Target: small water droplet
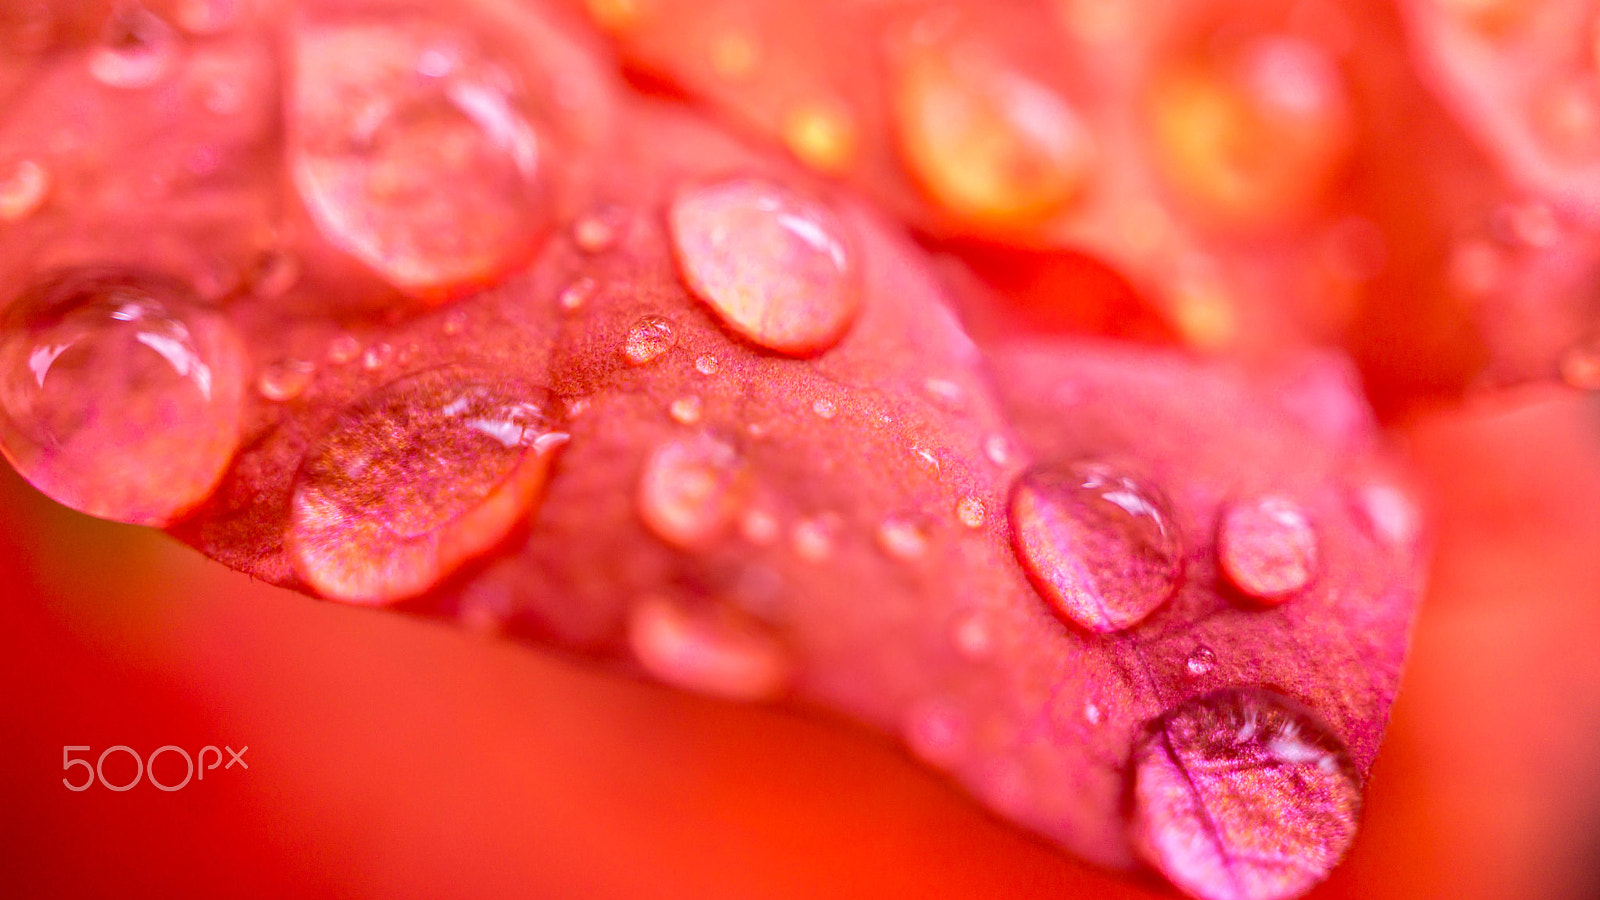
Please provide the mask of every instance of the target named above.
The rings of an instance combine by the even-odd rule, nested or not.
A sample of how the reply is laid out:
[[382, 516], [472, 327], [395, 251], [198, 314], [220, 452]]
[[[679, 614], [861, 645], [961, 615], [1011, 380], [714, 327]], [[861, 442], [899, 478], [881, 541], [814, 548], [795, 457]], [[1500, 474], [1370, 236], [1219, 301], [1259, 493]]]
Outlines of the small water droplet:
[[948, 379], [936, 378], [929, 378], [924, 381], [924, 390], [942, 406], [950, 410], [958, 410], [962, 408], [967, 398], [964, 389], [957, 383]]
[[666, 318], [650, 315], [639, 319], [630, 327], [622, 350], [624, 358], [632, 365], [644, 365], [653, 361], [674, 347], [677, 341], [677, 337], [672, 325]]
[[1561, 357], [1559, 367], [1562, 379], [1569, 386], [1579, 390], [1592, 391], [1600, 390], [1600, 337], [1584, 340], [1572, 346]]
[[467, 323], [467, 314], [459, 309], [452, 309], [445, 314], [442, 320], [442, 332], [448, 336], [458, 336], [463, 332]]
[[712, 70], [717, 77], [730, 82], [742, 81], [751, 75], [760, 59], [760, 52], [754, 38], [746, 32], [738, 30], [723, 30], [714, 35], [709, 44], [709, 60]]
[[52, 499], [90, 515], [134, 524], [165, 525], [207, 498], [234, 456], [241, 422], [245, 351], [224, 319], [204, 307], [181, 285], [156, 275], [131, 270], [85, 269], [58, 273], [11, 301], [0, 324], [0, 448], [22, 476]]
[[1167, 600], [1175, 588], [1183, 561], [1168, 502], [1156, 491], [1110, 463], [1081, 461], [1068, 464], [1038, 465], [1027, 470], [1012, 488], [1009, 510], [1018, 558], [1042, 594], [1065, 616], [1089, 631], [1107, 633], [1136, 625]]
[[589, 277], [580, 277], [569, 284], [558, 293], [557, 303], [561, 310], [570, 313], [578, 311], [593, 297], [598, 287], [596, 281]]
[[134, 90], [148, 87], [163, 79], [172, 69], [178, 53], [178, 37], [168, 25], [158, 17], [137, 6], [128, 6], [118, 11], [109, 21], [101, 43], [90, 52], [88, 65], [91, 76], [105, 86], [127, 90]]
[[891, 557], [903, 561], [912, 561], [920, 558], [927, 552], [928, 538], [923, 528], [915, 521], [901, 517], [890, 517], [881, 522], [876, 530], [876, 540], [881, 550]]
[[1377, 481], [1362, 487], [1358, 493], [1358, 502], [1375, 535], [1390, 546], [1404, 548], [1413, 546], [1421, 535], [1423, 524], [1423, 514], [1409, 495], [1398, 486], [1384, 481]]
[[1092, 701], [1085, 701], [1083, 709], [1083, 715], [1086, 722], [1092, 726], [1097, 726], [1101, 724], [1103, 720], [1103, 712], [1099, 706]]
[[1281, 696], [1265, 690], [1230, 688], [1185, 702], [1152, 723], [1134, 749], [1131, 769], [1135, 810], [1130, 829], [1138, 852], [1183, 891], [1201, 900], [1283, 900], [1299, 896], [1326, 877], [1346, 853], [1358, 827], [1361, 786], [1342, 742], [1322, 723]]
[[797, 106], [785, 117], [782, 128], [783, 142], [800, 162], [820, 172], [835, 174], [848, 170], [855, 158], [857, 143], [855, 117], [848, 107], [837, 101], [812, 101]]
[[792, 533], [792, 541], [795, 552], [802, 559], [809, 562], [822, 562], [832, 555], [834, 547], [833, 529], [827, 522], [817, 518], [808, 518], [797, 522]]
[[978, 498], [971, 496], [960, 498], [956, 506], [956, 514], [958, 519], [964, 526], [974, 529], [982, 527], [986, 520], [987, 511], [983, 502]]
[[327, 358], [332, 364], [340, 365], [348, 363], [356, 359], [361, 353], [361, 343], [353, 336], [347, 334], [337, 336], [330, 341], [327, 351]]
[[1314, 577], [1319, 557], [1317, 536], [1305, 514], [1294, 501], [1281, 497], [1269, 496], [1246, 502], [1230, 504], [1224, 512], [1218, 529], [1217, 546], [1220, 568], [1231, 583], [1245, 594], [1263, 602], [1280, 602], [1306, 587]]
[[467, 562], [499, 544], [542, 496], [552, 452], [567, 441], [567, 435], [553, 428], [554, 399], [546, 390], [503, 377], [452, 366], [414, 374], [379, 388], [348, 409], [310, 450], [295, 482], [285, 547], [298, 574], [322, 596], [353, 603], [385, 603], [424, 592]]
[[945, 701], [931, 698], [914, 704], [907, 716], [905, 739], [908, 746], [920, 759], [939, 767], [947, 767], [957, 762], [965, 749], [967, 728], [965, 718], [960, 711]]
[[249, 277], [249, 289], [254, 295], [263, 299], [277, 299], [290, 291], [299, 280], [301, 273], [299, 260], [294, 254], [286, 250], [274, 249], [263, 253], [257, 258], [254, 268]]
[[700, 420], [702, 413], [702, 401], [698, 396], [688, 395], [674, 399], [669, 407], [669, 415], [676, 422], [683, 425], [691, 425], [696, 423]]
[[834, 418], [837, 411], [836, 406], [833, 401], [826, 398], [818, 398], [812, 405], [813, 412], [819, 417], [825, 420], [830, 420]]
[[926, 473], [932, 476], [938, 476], [942, 470], [942, 464], [937, 454], [931, 449], [919, 447], [911, 447], [909, 451], [914, 463]]
[[950, 46], [945, 41], [911, 48], [897, 68], [893, 97], [896, 129], [901, 155], [925, 191], [946, 210], [974, 223], [1000, 226], [1029, 225], [1051, 215], [1078, 194], [1089, 175], [1094, 157], [1093, 140], [1073, 107], [1058, 92], [1009, 65], [997, 55], [974, 46]]
[[781, 693], [790, 680], [791, 666], [789, 655], [773, 635], [753, 622], [726, 609], [694, 610], [662, 598], [648, 597], [636, 602], [630, 610], [628, 630], [630, 644], [641, 666], [654, 677], [678, 687], [728, 699], [750, 701], [769, 699]]
[[1003, 467], [1009, 465], [1013, 456], [1010, 442], [1004, 435], [994, 434], [986, 438], [984, 444], [985, 455], [993, 465]]
[[613, 207], [603, 207], [580, 216], [574, 223], [572, 229], [573, 240], [577, 247], [585, 253], [594, 254], [604, 252], [616, 244], [623, 211]]
[[9, 172], [0, 177], [0, 221], [13, 222], [26, 218], [42, 207], [51, 187], [51, 180], [48, 170], [33, 160], [21, 160], [14, 165]]
[[958, 652], [965, 658], [972, 661], [982, 661], [992, 654], [994, 647], [993, 629], [986, 615], [979, 610], [968, 610], [958, 616], [952, 626], [951, 639]]
[[274, 402], [284, 402], [294, 399], [304, 392], [311, 383], [316, 371], [315, 364], [309, 361], [296, 359], [284, 359], [268, 365], [263, 368], [257, 379], [257, 390], [264, 399]]
[[656, 448], [646, 462], [638, 487], [638, 505], [640, 516], [653, 533], [670, 544], [683, 549], [698, 549], [717, 541], [732, 522], [740, 507], [747, 477], [743, 461], [733, 447], [706, 433], [667, 442]]
[[826, 351], [841, 339], [860, 310], [861, 296], [856, 268], [842, 225], [827, 207], [773, 182], [754, 178], [740, 178], [693, 187], [678, 194], [669, 211], [669, 224], [677, 263], [690, 290], [713, 310], [727, 326], [762, 347], [785, 354], [803, 356]]
[[[503, 62], [482, 52], [468, 35], [419, 15], [303, 23], [292, 30], [291, 63], [294, 75], [287, 107], [290, 170], [308, 211], [325, 237], [404, 291], [425, 296], [445, 295], [487, 280], [529, 252], [548, 225], [550, 178], [546, 149]], [[439, 77], [417, 77], [418, 67], [431, 71], [427, 51], [448, 41], [459, 56]]]
[[1215, 652], [1206, 646], [1200, 645], [1191, 652], [1186, 661], [1186, 668], [1190, 674], [1197, 677], [1209, 674], [1215, 667], [1217, 660]]
[[375, 371], [384, 367], [393, 359], [394, 353], [393, 346], [385, 342], [377, 342], [366, 349], [362, 356], [362, 366], [369, 371]]
[[720, 364], [717, 357], [709, 355], [700, 355], [695, 362], [695, 368], [701, 375], [710, 376], [717, 374], [720, 368]]
[[780, 536], [781, 527], [776, 517], [767, 511], [756, 509], [750, 509], [741, 517], [740, 530], [744, 539], [756, 546], [771, 546]]

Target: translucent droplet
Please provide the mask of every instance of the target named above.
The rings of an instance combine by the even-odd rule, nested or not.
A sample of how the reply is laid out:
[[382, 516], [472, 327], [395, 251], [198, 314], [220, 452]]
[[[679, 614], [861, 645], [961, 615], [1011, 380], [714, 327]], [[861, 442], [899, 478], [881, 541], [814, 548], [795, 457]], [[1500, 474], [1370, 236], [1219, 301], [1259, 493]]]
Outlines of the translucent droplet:
[[987, 617], [980, 611], [972, 610], [959, 615], [953, 625], [951, 632], [952, 642], [960, 654], [969, 660], [980, 661], [989, 657], [994, 649], [994, 637], [992, 627]]
[[394, 356], [394, 348], [386, 342], [377, 342], [367, 348], [362, 355], [362, 366], [369, 371], [376, 371], [389, 364]]
[[635, 603], [630, 610], [628, 632], [630, 645], [641, 666], [654, 677], [678, 687], [728, 699], [750, 701], [769, 699], [781, 693], [790, 681], [791, 665], [788, 653], [771, 633], [727, 610], [692, 610], [662, 598], [649, 597]]
[[1009, 465], [1012, 459], [1012, 451], [1010, 443], [1005, 436], [998, 434], [987, 436], [984, 443], [984, 450], [986, 458], [994, 465], [1003, 467]]
[[1318, 720], [1279, 695], [1265, 690], [1232, 688], [1191, 700], [1155, 720], [1135, 747], [1132, 758], [1134, 813], [1130, 829], [1137, 851], [1183, 891], [1202, 900], [1283, 900], [1299, 896], [1326, 877], [1342, 858], [1356, 833], [1362, 789], [1343, 743]]
[[1561, 377], [1566, 384], [1579, 390], [1592, 391], [1600, 390], [1600, 338], [1591, 338], [1576, 344], [1567, 350], [1561, 358], [1559, 365]]
[[630, 327], [622, 349], [623, 356], [632, 365], [644, 365], [650, 363], [675, 346], [677, 341], [677, 336], [670, 322], [661, 316], [649, 315], [639, 319]]
[[699, 549], [719, 539], [733, 520], [741, 505], [747, 475], [743, 461], [733, 447], [710, 435], [700, 434], [665, 443], [654, 450], [646, 462], [638, 487], [638, 508], [641, 517], [650, 530], [663, 540], [681, 549]]
[[361, 345], [358, 339], [351, 335], [346, 334], [337, 336], [330, 341], [327, 351], [327, 358], [332, 364], [341, 365], [351, 362], [361, 354]]
[[746, 32], [737, 30], [724, 30], [715, 35], [709, 44], [709, 61], [713, 72], [721, 79], [732, 82], [744, 80], [753, 72], [760, 58], [760, 53], [754, 38]]
[[797, 159], [811, 168], [824, 173], [837, 174], [850, 168], [856, 153], [856, 136], [855, 117], [845, 105], [835, 101], [813, 101], [796, 106], [785, 118], [782, 129], [784, 143]]
[[598, 287], [596, 281], [589, 277], [580, 277], [572, 282], [562, 289], [557, 298], [558, 306], [564, 311], [570, 313], [581, 309], [594, 295]]
[[464, 331], [467, 323], [467, 315], [459, 309], [452, 309], [444, 315], [442, 322], [442, 332], [448, 336], [458, 336]]
[[[429, 296], [452, 293], [488, 280], [529, 252], [547, 226], [548, 156], [511, 74], [504, 64], [481, 53], [470, 37], [428, 18], [403, 17], [303, 24], [293, 30], [291, 92], [288, 106], [289, 158], [294, 180], [310, 214], [326, 237], [404, 291]], [[427, 52], [447, 40], [456, 54], [448, 66], [429, 67]]]
[[911, 49], [898, 68], [893, 98], [899, 148], [908, 166], [929, 196], [951, 213], [978, 224], [1008, 226], [1033, 224], [1058, 210], [1079, 192], [1089, 175], [1094, 155], [1092, 140], [1075, 110], [1059, 93], [978, 48], [931, 44]]
[[573, 224], [572, 229], [573, 240], [579, 249], [586, 253], [594, 254], [603, 252], [613, 247], [617, 239], [622, 216], [621, 210], [611, 207], [603, 207], [580, 216]]
[[959, 521], [968, 528], [977, 529], [985, 524], [987, 512], [984, 503], [976, 497], [968, 496], [960, 499], [956, 506], [956, 514]]
[[1319, 552], [1317, 536], [1304, 512], [1292, 501], [1282, 497], [1264, 497], [1247, 502], [1231, 504], [1224, 512], [1218, 529], [1217, 546], [1220, 568], [1231, 583], [1246, 595], [1265, 602], [1278, 602], [1303, 589], [1312, 579], [1318, 566]]
[[178, 52], [178, 37], [169, 26], [158, 17], [137, 6], [130, 6], [116, 12], [109, 22], [101, 43], [90, 52], [88, 65], [91, 76], [106, 86], [128, 90], [146, 88], [165, 78], [173, 68]]
[[832, 400], [825, 398], [820, 398], [813, 402], [812, 407], [813, 413], [825, 420], [830, 420], [835, 417], [837, 410], [836, 406]]
[[958, 410], [962, 408], [966, 399], [965, 390], [957, 383], [948, 379], [936, 378], [929, 378], [924, 381], [924, 390], [942, 406], [950, 410]]
[[1414, 546], [1421, 535], [1423, 526], [1423, 514], [1413, 499], [1397, 485], [1381, 480], [1369, 484], [1358, 490], [1358, 503], [1376, 536], [1388, 545], [1398, 548], [1408, 548]]
[[1208, 647], [1202, 645], [1195, 648], [1186, 659], [1186, 670], [1192, 675], [1197, 677], [1209, 674], [1215, 667], [1217, 660], [1215, 652]]
[[21, 160], [0, 177], [0, 221], [9, 222], [19, 221], [31, 215], [43, 205], [51, 187], [51, 180], [47, 169], [32, 160]]
[[469, 561], [498, 545], [542, 496], [553, 451], [568, 440], [553, 424], [554, 400], [546, 390], [497, 375], [448, 366], [408, 376], [375, 390], [345, 412], [310, 450], [295, 481], [285, 546], [297, 573], [322, 596], [353, 603], [385, 603], [422, 593]]
[[700, 420], [702, 413], [702, 400], [697, 396], [690, 395], [677, 398], [669, 405], [669, 415], [676, 422], [683, 425], [691, 425], [696, 423]]
[[1104, 633], [1121, 630], [1138, 623], [1166, 601], [1175, 588], [1182, 564], [1179, 543], [1169, 506], [1160, 493], [1111, 464], [1096, 462], [1038, 465], [1026, 471], [1012, 488], [1009, 511], [1018, 557], [1039, 591], [1065, 616], [1089, 631]]
[[792, 535], [792, 541], [795, 552], [802, 559], [809, 562], [823, 562], [832, 555], [834, 548], [833, 528], [825, 521], [815, 518], [808, 518], [796, 523]]
[[695, 365], [696, 370], [702, 375], [709, 376], [716, 375], [720, 368], [720, 364], [717, 357], [709, 355], [702, 355], [696, 358]]
[[900, 517], [890, 517], [881, 522], [876, 530], [876, 539], [879, 546], [890, 557], [904, 561], [912, 561], [920, 558], [927, 552], [928, 538], [922, 527], [911, 519]]
[[224, 319], [199, 305], [191, 293], [175, 282], [140, 271], [86, 269], [59, 273], [11, 302], [0, 325], [0, 448], [22, 476], [51, 498], [90, 515], [135, 524], [166, 525], [208, 498], [234, 456], [241, 425], [245, 350]]
[[255, 296], [265, 299], [277, 299], [290, 291], [300, 279], [301, 269], [299, 261], [294, 254], [284, 250], [270, 250], [259, 257], [249, 278], [249, 289]]
[[1103, 722], [1103, 712], [1099, 705], [1091, 701], [1085, 701], [1083, 709], [1083, 715], [1086, 722], [1092, 726], [1097, 726]]
[[263, 368], [257, 379], [257, 390], [264, 399], [274, 402], [284, 402], [294, 399], [304, 392], [313, 380], [316, 369], [315, 364], [306, 360], [286, 359], [268, 365]]
[[749, 542], [757, 546], [769, 546], [777, 540], [780, 534], [781, 527], [776, 517], [767, 511], [756, 509], [750, 509], [741, 517], [740, 526], [741, 535]]
[[909, 747], [918, 757], [935, 766], [948, 767], [958, 761], [965, 749], [967, 734], [966, 720], [960, 711], [946, 701], [934, 699], [919, 702], [912, 707], [907, 717], [905, 739]]
[[679, 193], [671, 205], [669, 224], [678, 265], [691, 291], [714, 311], [728, 327], [764, 348], [791, 355], [809, 355], [828, 350], [844, 336], [862, 304], [857, 271], [842, 225], [829, 209], [776, 183], [754, 178], [739, 178], [695, 187]]

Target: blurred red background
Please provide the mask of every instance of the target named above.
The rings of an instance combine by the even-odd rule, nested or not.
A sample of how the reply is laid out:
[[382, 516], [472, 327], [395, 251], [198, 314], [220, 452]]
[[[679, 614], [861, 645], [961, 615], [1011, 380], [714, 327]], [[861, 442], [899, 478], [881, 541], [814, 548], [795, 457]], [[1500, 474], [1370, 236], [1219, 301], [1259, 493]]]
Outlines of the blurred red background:
[[[448, 626], [314, 601], [238, 577], [156, 533], [90, 520], [43, 500], [7, 469], [0, 481], [0, 550], [7, 596], [0, 608], [0, 678], [5, 686], [0, 748], [2, 894], [9, 896], [690, 897], [1152, 897], [1159, 889], [1114, 879], [996, 821], [877, 736], [818, 716], [724, 704], [664, 690]], [[1371, 777], [1363, 837], [1319, 897], [1579, 898], [1600, 895], [1600, 508], [1600, 404], [1567, 392], [1541, 389], [1421, 417], [1403, 429], [1435, 506], [1438, 555], [1388, 742]], [[143, 755], [163, 745], [244, 747], [249, 768], [218, 769], [170, 794], [142, 781], [127, 792], [63, 787], [62, 747], [128, 745]], [[133, 776], [132, 759], [118, 751], [106, 759], [106, 777], [119, 784]], [[156, 765], [163, 783], [181, 781], [182, 759], [169, 752]]]

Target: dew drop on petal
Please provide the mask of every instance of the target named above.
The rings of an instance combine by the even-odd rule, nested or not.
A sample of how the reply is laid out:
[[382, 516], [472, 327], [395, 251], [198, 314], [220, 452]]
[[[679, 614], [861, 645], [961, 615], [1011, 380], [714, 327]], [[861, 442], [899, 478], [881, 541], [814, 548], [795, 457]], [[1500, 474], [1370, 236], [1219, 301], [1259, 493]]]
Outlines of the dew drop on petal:
[[914, 704], [908, 713], [904, 737], [908, 746], [918, 757], [935, 766], [947, 767], [957, 762], [965, 749], [967, 734], [965, 716], [948, 702], [937, 699], [927, 699]]
[[813, 402], [812, 407], [813, 413], [825, 420], [830, 420], [835, 417], [837, 410], [835, 403], [831, 400], [825, 398], [821, 398]]
[[1101, 462], [1038, 465], [1027, 470], [1013, 486], [1008, 509], [1018, 558], [1038, 589], [1060, 613], [1087, 630], [1104, 633], [1126, 629], [1142, 620], [1168, 599], [1175, 588], [1182, 564], [1179, 542], [1168, 503], [1160, 493], [1113, 465]]
[[876, 531], [876, 540], [881, 550], [892, 558], [904, 561], [912, 561], [920, 558], [927, 552], [928, 538], [922, 527], [914, 521], [901, 517], [889, 517], [880, 523]]
[[337, 365], [343, 365], [356, 359], [361, 353], [361, 345], [358, 339], [351, 335], [346, 334], [337, 336], [330, 341], [327, 351], [327, 357], [330, 362]]
[[467, 323], [467, 315], [459, 309], [452, 309], [444, 315], [442, 322], [442, 332], [448, 336], [459, 336], [464, 330]]
[[463, 565], [498, 545], [541, 499], [552, 456], [568, 437], [554, 427], [555, 400], [546, 389], [488, 373], [451, 366], [410, 375], [377, 389], [346, 410], [309, 451], [294, 484], [285, 546], [297, 573], [322, 596], [351, 603], [385, 603], [422, 593]]
[[1282, 497], [1269, 496], [1246, 502], [1230, 504], [1223, 512], [1218, 531], [1217, 546], [1220, 568], [1231, 583], [1246, 595], [1264, 602], [1280, 602], [1310, 584], [1318, 566], [1319, 550], [1316, 532], [1300, 507], [1292, 501]]
[[645, 463], [638, 487], [637, 498], [639, 514], [648, 528], [664, 541], [682, 549], [699, 549], [719, 539], [735, 518], [742, 503], [747, 475], [743, 460], [732, 446], [706, 433], [663, 443], [653, 451]]
[[1377, 480], [1359, 489], [1357, 496], [1358, 505], [1374, 534], [1385, 543], [1396, 548], [1408, 548], [1414, 546], [1421, 535], [1423, 527], [1423, 513], [1411, 496], [1399, 486], [1384, 480]]
[[1103, 722], [1103, 712], [1099, 705], [1092, 701], [1085, 701], [1083, 709], [1083, 716], [1086, 722], [1093, 726], [1097, 726]]
[[1186, 668], [1189, 674], [1197, 677], [1209, 674], [1215, 667], [1217, 660], [1215, 652], [1206, 646], [1202, 645], [1195, 648], [1186, 659]]
[[389, 364], [394, 356], [394, 348], [386, 342], [377, 342], [367, 348], [362, 355], [362, 367], [369, 371], [376, 371]]
[[802, 559], [809, 562], [822, 562], [832, 555], [834, 548], [833, 529], [823, 520], [816, 518], [808, 518], [796, 523], [791, 536], [792, 544], [797, 555]]
[[687, 395], [673, 400], [669, 407], [669, 415], [676, 422], [683, 425], [691, 425], [697, 423], [701, 418], [703, 406], [701, 399], [697, 396]]
[[1010, 464], [1013, 454], [1009, 440], [1004, 435], [994, 434], [987, 437], [984, 442], [984, 452], [987, 459], [994, 465], [1003, 467]]
[[65, 505], [97, 517], [135, 524], [165, 525], [207, 499], [232, 459], [240, 437], [246, 350], [223, 318], [201, 306], [187, 289], [162, 277], [132, 270], [84, 269], [63, 272], [39, 283], [11, 302], [0, 325], [0, 447], [19, 473], [42, 492]]
[[708, 355], [701, 355], [695, 359], [695, 368], [701, 375], [710, 376], [717, 374], [720, 368], [720, 364], [716, 356]]
[[594, 295], [598, 286], [595, 280], [589, 277], [580, 277], [569, 284], [559, 292], [557, 299], [557, 303], [561, 310], [569, 313], [579, 311]]
[[635, 366], [648, 364], [676, 346], [677, 337], [672, 325], [667, 319], [653, 314], [637, 319], [630, 327], [624, 342], [622, 353], [627, 362]]
[[971, 495], [958, 500], [956, 507], [956, 514], [958, 519], [964, 526], [974, 529], [982, 527], [986, 520], [987, 511], [983, 501]]
[[782, 125], [782, 136], [785, 144], [798, 160], [811, 168], [823, 173], [838, 174], [847, 171], [855, 160], [857, 143], [855, 117], [847, 107], [837, 101], [814, 101], [801, 104], [789, 112]]
[[957, 617], [951, 629], [951, 639], [958, 652], [967, 660], [980, 661], [990, 657], [994, 647], [993, 629], [988, 619], [980, 610], [968, 610]]
[[781, 527], [776, 517], [767, 511], [759, 509], [750, 509], [741, 517], [739, 525], [741, 534], [747, 542], [757, 546], [769, 546], [777, 540], [780, 534]]
[[38, 163], [31, 160], [20, 160], [8, 172], [0, 173], [0, 222], [15, 222], [30, 216], [43, 205], [51, 186], [50, 172]]
[[290, 251], [274, 249], [263, 253], [257, 260], [249, 278], [249, 289], [254, 295], [263, 299], [275, 299], [281, 297], [294, 287], [301, 277], [300, 261]]
[[284, 402], [294, 399], [303, 393], [311, 383], [316, 371], [315, 364], [309, 361], [296, 359], [285, 359], [266, 365], [257, 377], [257, 390], [264, 399], [274, 402]]
[[179, 40], [173, 29], [158, 17], [137, 6], [129, 6], [112, 16], [100, 43], [92, 49], [88, 58], [89, 72], [94, 79], [109, 87], [127, 90], [146, 88], [165, 78], [172, 70], [177, 58]]
[[635, 656], [646, 672], [673, 686], [727, 699], [750, 701], [769, 699], [781, 693], [790, 681], [792, 666], [789, 654], [772, 634], [751, 621], [724, 610], [692, 610], [663, 598], [649, 597], [636, 601], [629, 613], [628, 639]]
[[[1600, 338], [1589, 338], [1572, 346], [1560, 357], [1559, 370], [1563, 381], [1569, 386], [1578, 390], [1593, 391], [1600, 390]], [[3, 206], [0, 206], [0, 215], [3, 215]]]
[[837, 344], [857, 316], [862, 300], [856, 264], [841, 223], [828, 208], [781, 185], [759, 178], [738, 178], [689, 188], [676, 195], [669, 213], [669, 226], [677, 264], [690, 290], [711, 308], [729, 328], [766, 349], [797, 356], [817, 354]]
[[607, 207], [592, 211], [581, 216], [573, 223], [572, 230], [573, 241], [584, 253], [595, 254], [603, 252], [611, 248], [617, 240], [621, 214], [619, 210]]
[[1135, 846], [1143, 857], [1183, 891], [1201, 900], [1283, 900], [1300, 895], [1327, 876], [1345, 854], [1357, 830], [1362, 788], [1342, 742], [1312, 715], [1276, 693], [1259, 689], [1229, 688], [1185, 702], [1154, 721], [1134, 748], [1132, 759], [1134, 813], [1130, 826]]
[[[549, 156], [514, 81], [500, 61], [479, 50], [471, 37], [426, 18], [389, 17], [303, 23], [293, 30], [288, 108], [289, 161], [296, 187], [317, 226], [332, 243], [359, 259], [399, 289], [416, 295], [441, 296], [488, 280], [529, 252], [548, 225]], [[458, 55], [431, 54], [429, 48], [448, 43]]]

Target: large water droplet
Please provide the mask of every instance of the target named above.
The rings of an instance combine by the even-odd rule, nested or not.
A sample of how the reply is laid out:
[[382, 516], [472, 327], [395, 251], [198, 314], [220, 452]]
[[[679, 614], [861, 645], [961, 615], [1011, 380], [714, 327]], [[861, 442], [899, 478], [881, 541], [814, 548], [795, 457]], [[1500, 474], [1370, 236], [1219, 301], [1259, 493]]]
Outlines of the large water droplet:
[[295, 182], [310, 213], [329, 240], [362, 261], [402, 290], [425, 295], [446, 294], [489, 279], [527, 253], [547, 225], [547, 155], [510, 70], [478, 50], [468, 37], [427, 19], [403, 19], [305, 25], [295, 30], [292, 56], [294, 71], [289, 109], [290, 159]]
[[1105, 633], [1127, 628], [1144, 619], [1172, 594], [1182, 567], [1179, 543], [1168, 504], [1161, 494], [1115, 466], [1101, 462], [1038, 465], [1026, 471], [1012, 489], [1009, 511], [1018, 557], [1041, 593], [1064, 615], [1090, 631]]
[[165, 525], [206, 499], [218, 482], [237, 448], [241, 418], [245, 352], [224, 319], [199, 305], [183, 286], [148, 273], [94, 269], [70, 271], [43, 282], [11, 303], [0, 328], [0, 445], [19, 473], [51, 498], [90, 515], [136, 524]]
[[1264, 497], [1252, 501], [1230, 505], [1224, 512], [1219, 526], [1217, 547], [1220, 567], [1230, 582], [1246, 595], [1265, 602], [1279, 602], [1304, 588], [1314, 576], [1318, 563], [1318, 543], [1316, 534], [1304, 513], [1293, 501], [1280, 497]]
[[859, 312], [861, 295], [856, 266], [841, 223], [827, 207], [773, 182], [755, 178], [740, 178], [689, 188], [679, 193], [670, 207], [669, 224], [678, 265], [691, 291], [711, 307], [728, 327], [765, 348], [790, 355], [808, 355], [825, 351], [840, 340]]
[[628, 630], [630, 644], [641, 666], [658, 679], [682, 688], [729, 699], [750, 701], [768, 699], [781, 693], [790, 680], [791, 664], [789, 654], [771, 633], [725, 609], [692, 611], [665, 599], [649, 597], [636, 602], [631, 609]]
[[653, 533], [673, 545], [687, 550], [703, 547], [721, 537], [739, 510], [747, 475], [742, 459], [733, 447], [709, 435], [700, 435], [672, 441], [658, 447], [647, 460], [638, 486], [638, 505], [640, 516]]
[[421, 593], [503, 539], [541, 497], [553, 451], [568, 438], [553, 428], [554, 401], [546, 390], [512, 380], [455, 366], [411, 375], [374, 391], [347, 411], [309, 451], [295, 482], [286, 546], [297, 573], [323, 596], [354, 603], [383, 603]]
[[178, 38], [170, 26], [156, 16], [135, 5], [118, 11], [109, 21], [101, 43], [90, 52], [88, 65], [91, 76], [109, 87], [132, 90], [148, 87], [163, 79], [172, 69], [178, 53]]
[[1275, 900], [1298, 896], [1328, 875], [1345, 853], [1357, 829], [1361, 787], [1342, 743], [1321, 723], [1277, 694], [1257, 689], [1227, 689], [1186, 702], [1155, 721], [1132, 752], [1134, 814], [1130, 829], [1139, 852], [1183, 891], [1203, 900]]
[[894, 96], [898, 141], [909, 168], [932, 198], [950, 212], [982, 225], [1028, 225], [1055, 212], [1081, 189], [1089, 173], [1094, 155], [1091, 137], [1071, 105], [1055, 91], [978, 48], [932, 44], [911, 49], [899, 67]]
[[1186, 668], [1190, 675], [1198, 677], [1209, 674], [1215, 667], [1217, 660], [1215, 652], [1205, 645], [1200, 645], [1193, 650], [1186, 659]]

